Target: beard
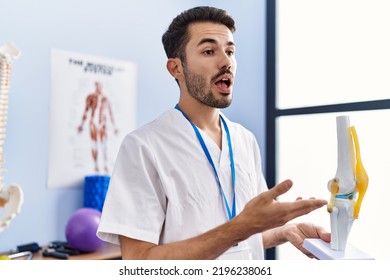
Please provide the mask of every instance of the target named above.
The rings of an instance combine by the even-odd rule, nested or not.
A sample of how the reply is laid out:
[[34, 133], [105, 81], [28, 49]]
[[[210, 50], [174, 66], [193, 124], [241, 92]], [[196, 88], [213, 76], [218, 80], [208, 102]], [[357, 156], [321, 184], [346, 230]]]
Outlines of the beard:
[[[183, 71], [185, 79], [186, 85], [190, 95], [199, 102], [208, 106], [215, 108], [219, 108], [221, 109], [226, 108], [231, 105], [232, 100], [231, 98], [223, 97], [221, 99], [217, 99], [213, 94], [211, 90], [207, 85], [206, 79], [203, 75], [191, 72], [188, 68], [186, 64], [183, 64]], [[212, 81], [216, 80], [218, 77], [226, 73], [226, 72], [230, 73], [230, 70], [223, 70], [215, 76]]]

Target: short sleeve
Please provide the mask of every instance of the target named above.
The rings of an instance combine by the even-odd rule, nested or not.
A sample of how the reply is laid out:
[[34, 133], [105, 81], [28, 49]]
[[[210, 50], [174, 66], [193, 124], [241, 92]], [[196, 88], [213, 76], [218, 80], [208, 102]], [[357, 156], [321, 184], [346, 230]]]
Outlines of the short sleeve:
[[135, 135], [130, 134], [125, 137], [122, 143], [119, 151], [103, 207], [100, 224], [97, 233], [98, 237], [105, 241], [117, 244], [119, 244], [119, 235], [158, 244], [165, 218], [166, 206], [166, 197], [162, 189], [156, 169], [155, 164], [154, 154], [152, 150], [145, 141]]

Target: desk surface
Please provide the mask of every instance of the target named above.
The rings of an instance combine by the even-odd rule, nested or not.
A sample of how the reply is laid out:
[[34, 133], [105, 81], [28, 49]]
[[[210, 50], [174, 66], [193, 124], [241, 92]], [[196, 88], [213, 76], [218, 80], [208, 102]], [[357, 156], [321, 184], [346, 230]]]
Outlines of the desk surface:
[[[85, 253], [78, 255], [69, 256], [69, 260], [101, 260], [120, 259], [121, 255], [120, 246], [109, 243], [104, 242], [102, 246], [97, 250], [93, 252], [89, 253]], [[58, 258], [48, 257], [42, 255], [42, 250], [40, 250], [40, 251], [33, 254], [33, 256], [32, 260], [59, 260]]]

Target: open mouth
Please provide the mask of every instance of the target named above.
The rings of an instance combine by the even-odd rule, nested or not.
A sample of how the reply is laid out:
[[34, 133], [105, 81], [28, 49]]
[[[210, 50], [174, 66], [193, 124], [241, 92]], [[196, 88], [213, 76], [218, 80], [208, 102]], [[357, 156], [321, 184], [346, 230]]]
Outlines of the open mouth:
[[215, 84], [217, 87], [223, 90], [229, 89], [231, 86], [233, 82], [232, 81], [231, 77], [228, 75], [226, 75], [221, 78], [222, 79], [217, 80], [217, 82]]

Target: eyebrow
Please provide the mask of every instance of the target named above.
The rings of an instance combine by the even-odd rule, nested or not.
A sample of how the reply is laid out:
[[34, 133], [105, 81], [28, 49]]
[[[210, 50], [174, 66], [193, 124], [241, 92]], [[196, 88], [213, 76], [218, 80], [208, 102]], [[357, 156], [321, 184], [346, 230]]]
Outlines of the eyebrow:
[[[210, 38], [204, 38], [196, 45], [199, 46], [206, 43], [216, 44], [218, 43], [217, 40]], [[229, 46], [235, 46], [234, 42], [230, 41], [226, 44]]]

